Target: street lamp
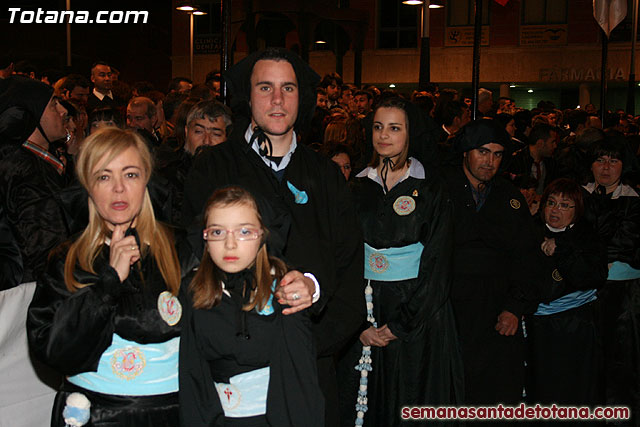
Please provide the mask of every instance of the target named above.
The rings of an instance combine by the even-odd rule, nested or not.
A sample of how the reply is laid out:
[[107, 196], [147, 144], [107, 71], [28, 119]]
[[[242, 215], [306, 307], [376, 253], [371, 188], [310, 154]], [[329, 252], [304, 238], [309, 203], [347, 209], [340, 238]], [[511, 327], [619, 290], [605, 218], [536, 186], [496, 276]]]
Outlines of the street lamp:
[[193, 64], [194, 52], [193, 48], [194, 28], [194, 15], [206, 15], [206, 13], [200, 10], [194, 5], [190, 2], [183, 2], [175, 9], [188, 13], [190, 18], [190, 78], [193, 82], [194, 74], [194, 68]]
[[[421, 24], [420, 64], [419, 73], [419, 90], [424, 90], [429, 82], [430, 80], [430, 50], [429, 27], [429, 10], [432, 6], [430, 0], [404, 0], [402, 4], [413, 5], [422, 5]], [[443, 7], [439, 2], [434, 1], [432, 5], [436, 8]]]

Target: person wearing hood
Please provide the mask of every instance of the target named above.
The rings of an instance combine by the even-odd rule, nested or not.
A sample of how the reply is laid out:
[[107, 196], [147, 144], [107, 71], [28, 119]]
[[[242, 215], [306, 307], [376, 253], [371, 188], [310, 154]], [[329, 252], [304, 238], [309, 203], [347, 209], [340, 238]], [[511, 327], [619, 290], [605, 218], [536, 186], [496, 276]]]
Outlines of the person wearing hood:
[[367, 321], [362, 324], [359, 339], [341, 362], [340, 376], [341, 384], [342, 425], [400, 426], [402, 406], [455, 405], [462, 403], [463, 372], [450, 294], [453, 240], [452, 204], [441, 177], [410, 154], [410, 144], [418, 143], [425, 130], [418, 107], [401, 98], [392, 98], [382, 102], [376, 109], [373, 120], [373, 138], [374, 156], [369, 166], [357, 175], [351, 186], [364, 235], [366, 288], [362, 297], [367, 303]]
[[510, 143], [509, 136], [500, 125], [491, 120], [481, 119], [468, 124], [454, 143], [454, 150], [462, 156], [461, 163], [443, 171], [454, 206], [454, 232], [452, 301], [456, 318], [464, 366], [465, 404], [512, 404], [521, 401], [524, 382], [523, 335], [519, 324], [523, 314], [535, 311], [537, 294], [531, 271], [537, 256], [532, 220], [524, 197], [512, 184], [497, 174], [504, 157], [508, 157]]
[[604, 384], [606, 404], [629, 406], [632, 415], [631, 425], [639, 425], [640, 419], [637, 414], [640, 409], [640, 387], [638, 382], [640, 361], [637, 349], [640, 344], [639, 326], [640, 322], [640, 222], [640, 198], [636, 190], [623, 182], [627, 175], [637, 168], [636, 160], [622, 137], [608, 135], [605, 139], [594, 143], [589, 152], [591, 160], [592, 181], [583, 187], [587, 193], [585, 200], [585, 217], [596, 230], [607, 251], [608, 275], [606, 284], [598, 294], [602, 308], [602, 322], [604, 358]]
[[311, 308], [315, 344], [317, 349], [319, 378], [327, 404], [326, 425], [338, 425], [337, 383], [333, 359], [357, 330], [365, 316], [362, 277], [363, 259], [361, 238], [353, 204], [345, 180], [334, 163], [300, 143], [299, 139], [312, 117], [316, 102], [316, 86], [320, 77], [295, 54], [285, 49], [272, 48], [250, 55], [231, 68], [224, 76], [232, 96], [232, 109], [235, 113], [234, 130], [227, 141], [212, 147], [205, 147], [197, 158], [186, 180], [183, 207], [183, 222], [188, 225], [202, 212], [206, 201], [215, 189], [227, 185], [242, 185], [271, 207], [272, 212], [264, 215], [265, 224], [271, 231], [267, 244], [272, 254], [280, 257], [295, 269], [286, 274], [277, 290], [278, 299], [292, 307], [284, 310], [285, 314], [301, 310], [317, 299]]
[[68, 229], [59, 198], [60, 191], [68, 185], [70, 178], [65, 172], [66, 166], [56, 153], [54, 144], [69, 135], [64, 123], [66, 110], [53, 95], [53, 89], [44, 83], [21, 77], [12, 77], [0, 81], [0, 165], [0, 199], [4, 207], [7, 220], [18, 244], [24, 267], [21, 283], [34, 281], [43, 268], [50, 250], [68, 237]]

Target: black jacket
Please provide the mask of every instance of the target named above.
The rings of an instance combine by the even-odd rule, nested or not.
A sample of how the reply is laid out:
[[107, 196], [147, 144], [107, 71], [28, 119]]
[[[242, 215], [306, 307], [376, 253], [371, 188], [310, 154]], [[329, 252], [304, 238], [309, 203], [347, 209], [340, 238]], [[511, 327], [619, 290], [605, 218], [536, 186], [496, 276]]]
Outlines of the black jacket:
[[[533, 223], [526, 203], [520, 192], [504, 178], [497, 177], [492, 180], [488, 196], [483, 206], [477, 211], [468, 179], [460, 166], [445, 170], [445, 177], [454, 207], [454, 279], [452, 291], [453, 300], [463, 300], [494, 301], [497, 316], [502, 310], [506, 310], [518, 316], [535, 310], [537, 306], [536, 296], [538, 294], [532, 274], [536, 267], [537, 245], [533, 232]], [[491, 285], [487, 288], [477, 286], [477, 279], [487, 280]]]
[[602, 242], [606, 246], [608, 262], [620, 261], [628, 264], [635, 268], [640, 270], [640, 198], [624, 196], [612, 200], [608, 195], [590, 194], [585, 191], [585, 219], [591, 224], [598, 234]]
[[[545, 237], [555, 239], [556, 248], [552, 256], [541, 255], [541, 268], [537, 270], [540, 282], [540, 302], [548, 303], [563, 296], [576, 291], [601, 288], [605, 283], [607, 275], [607, 269], [606, 252], [597, 235], [590, 225], [584, 221], [580, 221], [564, 231], [555, 233], [550, 231], [539, 218], [536, 222], [536, 235], [539, 245], [543, 242]], [[543, 254], [540, 249], [539, 254]]]
[[69, 178], [65, 174], [60, 175], [52, 165], [30, 152], [20, 145], [0, 161], [0, 200], [6, 212], [6, 218], [20, 250], [24, 267], [24, 271], [21, 283], [35, 280], [44, 267], [49, 251], [70, 236], [70, 231], [65, 218], [60, 197], [61, 190], [67, 186]]

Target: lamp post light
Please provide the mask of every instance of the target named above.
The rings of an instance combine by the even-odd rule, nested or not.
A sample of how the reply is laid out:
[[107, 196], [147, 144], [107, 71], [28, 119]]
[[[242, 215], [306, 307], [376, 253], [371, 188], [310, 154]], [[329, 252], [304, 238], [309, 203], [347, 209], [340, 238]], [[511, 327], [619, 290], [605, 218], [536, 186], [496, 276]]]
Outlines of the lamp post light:
[[194, 5], [190, 2], [183, 2], [175, 9], [189, 13], [190, 23], [190, 78], [193, 82], [194, 76], [194, 68], [193, 64], [194, 56], [194, 51], [193, 47], [194, 43], [194, 15], [206, 15], [206, 13], [200, 10]]
[[424, 90], [430, 81], [430, 42], [429, 31], [430, 9], [441, 8], [444, 6], [439, 1], [421, 0], [405, 0], [401, 3], [409, 5], [421, 5], [421, 31], [420, 54], [419, 83], [419, 90]]

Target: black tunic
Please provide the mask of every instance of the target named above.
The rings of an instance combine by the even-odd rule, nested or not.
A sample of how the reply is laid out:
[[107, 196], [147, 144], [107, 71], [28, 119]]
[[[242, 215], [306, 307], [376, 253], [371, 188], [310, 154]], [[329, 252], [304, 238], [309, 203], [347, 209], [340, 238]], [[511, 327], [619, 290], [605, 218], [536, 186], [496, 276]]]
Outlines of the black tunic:
[[[390, 342], [386, 347], [371, 347], [373, 371], [368, 374], [368, 411], [365, 416], [365, 426], [400, 426], [401, 407], [409, 405], [453, 405], [461, 403], [463, 390], [462, 368], [453, 312], [450, 300], [452, 240], [452, 204], [440, 177], [415, 178], [411, 176], [396, 185], [385, 195], [381, 185], [367, 177], [355, 178], [352, 187], [366, 243], [377, 249], [402, 247], [419, 242], [424, 245], [417, 278], [399, 281], [370, 281], [373, 291], [373, 313], [379, 328], [386, 324], [398, 339]], [[407, 215], [400, 215], [394, 211], [394, 202], [401, 196], [411, 197], [415, 202], [415, 210]], [[345, 394], [347, 414], [350, 407], [351, 417], [343, 416], [342, 425], [352, 425], [355, 418], [355, 397], [358, 385], [356, 380], [355, 389]], [[354, 360], [348, 361], [352, 372], [360, 356], [362, 345], [359, 340], [355, 343]], [[369, 327], [368, 322], [362, 329]]]
[[471, 190], [471, 186], [461, 166], [445, 170], [445, 179], [454, 204], [454, 278], [452, 288], [452, 298], [462, 350], [465, 373], [465, 403], [495, 404], [499, 402], [514, 403], [521, 399], [524, 380], [523, 337], [520, 326], [515, 336], [502, 336], [495, 329], [498, 317], [504, 310], [520, 318], [523, 314], [534, 311], [537, 306], [535, 284], [533, 272], [538, 254], [532, 227], [532, 222], [525, 200], [518, 190], [503, 178], [497, 177], [492, 180], [487, 198], [482, 207], [477, 211]]
[[[599, 403], [599, 386], [601, 366], [600, 341], [598, 310], [599, 300], [552, 314], [527, 316], [527, 339], [531, 350], [527, 359], [531, 374], [527, 390], [528, 400], [533, 403], [555, 403], [568, 405], [593, 406]], [[555, 239], [556, 247], [553, 256], [543, 256], [538, 273], [541, 288], [541, 299], [545, 304], [574, 292], [602, 288], [606, 279], [607, 272], [605, 251], [593, 229], [585, 222], [579, 222], [561, 232], [552, 232], [540, 221], [536, 229], [538, 242], [542, 243], [545, 237]]]
[[[640, 417], [636, 416], [640, 409], [640, 279], [619, 281], [608, 281], [599, 294], [602, 308], [602, 327], [603, 335], [605, 396], [607, 405], [620, 405], [629, 406], [633, 417], [627, 425], [640, 425]], [[607, 249], [607, 258], [609, 263], [617, 261], [624, 262], [636, 269], [640, 269], [640, 197], [623, 196], [613, 199], [611, 195], [600, 195], [595, 192], [588, 195], [585, 200], [585, 217], [596, 230]]]
[[[70, 376], [85, 372], [96, 371], [102, 354], [111, 345], [114, 332], [126, 340], [142, 344], [162, 343], [179, 336], [182, 321], [171, 327], [160, 316], [157, 304], [159, 294], [168, 289], [153, 257], [147, 254], [141, 261], [141, 270], [134, 267], [125, 281], [121, 283], [116, 271], [109, 264], [109, 247], [104, 245], [94, 264], [96, 275], [76, 268], [74, 275], [80, 283], [94, 283], [73, 293], [67, 290], [64, 280], [64, 265], [68, 243], [57, 248], [52, 254], [45, 272], [38, 281], [36, 290], [28, 312], [27, 327], [30, 347], [36, 357], [62, 374]], [[124, 426], [178, 426], [178, 398], [177, 393], [147, 397], [113, 396], [80, 389], [92, 403], [91, 425], [103, 425], [109, 422]], [[80, 388], [65, 381], [56, 398], [51, 426], [64, 426], [62, 414], [67, 394]], [[188, 248], [179, 245], [183, 273], [189, 273], [196, 263]]]
[[315, 351], [308, 318], [304, 312], [288, 316], [282, 315], [282, 308], [276, 301], [272, 301], [274, 313], [262, 316], [254, 310], [245, 314], [245, 328], [242, 334], [238, 334], [240, 318], [241, 298], [233, 298], [224, 294], [218, 306], [206, 310], [188, 308], [187, 323], [182, 332], [180, 354], [180, 412], [182, 425], [191, 427], [237, 425], [233, 422], [244, 419], [226, 418], [213, 382], [228, 383], [230, 377], [269, 366], [270, 370], [266, 416], [250, 417], [253, 425], [277, 427], [300, 426], [324, 426], [324, 406], [316, 375]]

